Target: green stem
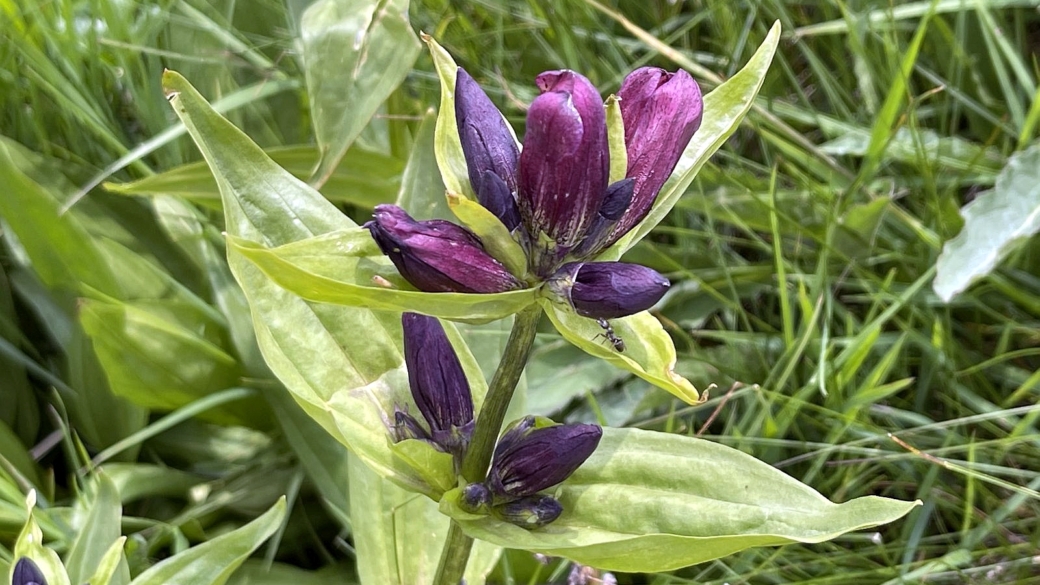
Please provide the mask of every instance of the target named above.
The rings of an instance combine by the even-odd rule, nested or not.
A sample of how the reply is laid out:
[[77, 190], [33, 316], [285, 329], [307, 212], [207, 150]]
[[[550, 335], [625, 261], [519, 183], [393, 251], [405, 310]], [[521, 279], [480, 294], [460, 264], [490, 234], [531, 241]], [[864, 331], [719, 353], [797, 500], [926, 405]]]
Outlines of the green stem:
[[437, 585], [459, 585], [463, 578], [474, 540], [465, 534], [457, 523], [452, 519], [445, 542], [438, 568], [433, 583]]
[[[485, 479], [504, 418], [519, 379], [528, 360], [535, 336], [538, 321], [542, 311], [537, 304], [516, 314], [513, 326], [499, 365], [491, 381], [485, 400], [477, 418], [474, 431], [462, 468], [462, 475], [469, 483], [480, 482]], [[458, 524], [452, 520], [434, 581], [434, 585], [458, 585], [463, 578], [474, 540], [465, 535]]]
[[513, 326], [499, 365], [491, 381], [487, 394], [476, 421], [475, 427], [462, 468], [462, 475], [469, 483], [484, 481], [489, 467], [496, 442], [515, 389], [529, 357], [535, 336], [537, 324], [541, 314], [541, 308], [536, 304], [516, 314]]

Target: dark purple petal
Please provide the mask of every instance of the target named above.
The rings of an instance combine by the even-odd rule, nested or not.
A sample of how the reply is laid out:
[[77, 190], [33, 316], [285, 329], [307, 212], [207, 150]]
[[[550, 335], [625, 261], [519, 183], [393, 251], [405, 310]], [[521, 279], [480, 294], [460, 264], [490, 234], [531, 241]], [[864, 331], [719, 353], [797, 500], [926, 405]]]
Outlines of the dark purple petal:
[[21, 557], [17, 562], [14, 569], [12, 577], [12, 585], [47, 585], [47, 582], [42, 572], [34, 562], [29, 557]]
[[569, 249], [581, 241], [602, 204], [607, 186], [609, 162], [605, 116], [602, 100], [595, 88], [586, 78], [570, 70], [544, 72], [537, 77], [537, 84], [544, 93], [534, 100], [528, 112], [524, 146], [520, 158], [518, 202], [521, 216], [532, 237], [536, 240], [539, 233], [545, 233], [562, 248]]
[[625, 178], [608, 186], [605, 198], [597, 216], [589, 227], [585, 239], [572, 251], [573, 257], [590, 257], [602, 250], [606, 245], [613, 228], [629, 206], [633, 197], [634, 178]]
[[443, 220], [416, 221], [397, 205], [382, 204], [375, 207], [373, 220], [365, 224], [382, 251], [390, 258], [404, 278], [419, 290], [433, 292], [494, 293], [520, 288], [524, 286], [500, 262], [485, 252], [479, 239], [466, 229]]
[[563, 506], [554, 498], [547, 495], [533, 495], [494, 507], [493, 512], [498, 518], [529, 530], [535, 529], [546, 525], [558, 518], [563, 513]]
[[507, 184], [496, 174], [491, 171], [484, 171], [484, 180], [481, 186], [480, 203], [502, 221], [506, 228], [511, 232], [521, 225], [521, 221], [514, 193]]
[[[511, 231], [519, 224], [515, 203], [519, 150], [505, 120], [480, 86], [464, 69], [458, 68], [455, 91], [455, 105], [456, 121], [471, 184], [481, 204], [496, 214]], [[492, 177], [505, 186], [504, 190], [498, 185], [489, 185]]]
[[402, 315], [405, 360], [411, 393], [416, 405], [431, 428], [434, 440], [441, 444], [443, 437], [438, 437], [438, 432], [447, 432], [471, 425], [474, 418], [474, 411], [470, 388], [461, 364], [438, 319], [414, 313], [407, 312]]
[[549, 284], [554, 291], [568, 300], [578, 315], [598, 319], [611, 319], [627, 316], [650, 308], [661, 298], [670, 286], [668, 279], [655, 271], [642, 265], [618, 262], [576, 262], [565, 265], [550, 279]]
[[562, 482], [576, 470], [594, 451], [602, 435], [602, 430], [599, 426], [586, 424], [566, 424], [529, 429], [518, 438], [509, 442], [506, 448], [496, 448], [494, 459], [486, 483], [497, 503], [506, 502], [534, 494]]
[[614, 228], [609, 243], [612, 243], [642, 220], [652, 207], [660, 190], [672, 172], [693, 135], [701, 124], [703, 103], [700, 87], [684, 69], [671, 73], [659, 68], [645, 67], [634, 71], [625, 78], [618, 93], [621, 113], [625, 128], [625, 139], [628, 161], [627, 176], [635, 179], [634, 193], [631, 206]]

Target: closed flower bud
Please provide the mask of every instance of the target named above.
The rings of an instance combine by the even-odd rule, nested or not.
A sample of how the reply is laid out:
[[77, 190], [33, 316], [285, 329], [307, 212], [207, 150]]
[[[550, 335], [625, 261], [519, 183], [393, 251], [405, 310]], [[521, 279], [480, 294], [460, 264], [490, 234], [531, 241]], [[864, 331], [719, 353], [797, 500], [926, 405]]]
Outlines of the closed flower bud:
[[415, 439], [425, 441], [429, 443], [434, 444], [433, 440], [428, 431], [412, 416], [406, 412], [395, 408], [394, 416], [395, 420], [393, 430], [394, 440], [398, 442], [411, 439]]
[[483, 483], [473, 483], [464, 487], [459, 501], [460, 507], [464, 510], [471, 513], [487, 513], [487, 509], [491, 504], [492, 498], [489, 490]]
[[[439, 321], [435, 318], [412, 313], [403, 313], [402, 318], [404, 345], [404, 354], [411, 393], [416, 405], [429, 426], [431, 440], [446, 451], [460, 456], [464, 453], [474, 426], [474, 409], [469, 385], [460, 362]], [[410, 422], [398, 416], [398, 426], [404, 425], [404, 431], [413, 434], [418, 434]]]
[[701, 124], [703, 103], [700, 87], [684, 69], [671, 73], [659, 68], [643, 67], [627, 75], [617, 95], [620, 99], [620, 109], [625, 129], [625, 140], [628, 162], [627, 176], [635, 180], [632, 204], [614, 228], [609, 243], [612, 243], [642, 220], [652, 207], [661, 188], [671, 174], [692, 137]]
[[505, 120], [486, 94], [469, 74], [460, 67], [457, 72], [455, 91], [455, 115], [460, 138], [467, 165], [469, 178], [479, 203], [496, 215], [511, 232], [520, 224], [520, 218], [516, 203], [517, 177], [519, 150]]
[[528, 112], [523, 151], [520, 156], [518, 201], [522, 218], [534, 240], [543, 232], [561, 249], [560, 257], [580, 242], [601, 207], [607, 186], [609, 161], [605, 115], [602, 99], [593, 85], [584, 77], [570, 70], [544, 72], [535, 80], [543, 93], [533, 101]]
[[533, 495], [494, 507], [492, 510], [495, 516], [505, 521], [529, 530], [539, 528], [550, 523], [559, 517], [563, 511], [562, 505], [552, 496], [544, 495]]
[[534, 428], [534, 417], [525, 417], [529, 422], [506, 432], [495, 450], [493, 461], [486, 483], [496, 505], [529, 496], [560, 483], [573, 473], [594, 451], [602, 435], [602, 430], [599, 426], [587, 424], [566, 424]]
[[419, 290], [430, 292], [496, 293], [519, 288], [523, 285], [497, 260], [488, 254], [477, 237], [467, 230], [450, 222], [441, 220], [416, 221], [397, 205], [382, 204], [375, 207], [373, 220], [365, 224], [382, 251], [390, 258], [404, 278]]
[[655, 271], [642, 265], [618, 262], [576, 262], [564, 265], [548, 282], [551, 290], [568, 301], [578, 315], [598, 319], [612, 319], [627, 316], [650, 308], [659, 301], [670, 286], [669, 280]]
[[14, 569], [12, 577], [12, 585], [47, 585], [47, 582], [43, 574], [36, 564], [29, 557], [21, 557], [17, 562]]

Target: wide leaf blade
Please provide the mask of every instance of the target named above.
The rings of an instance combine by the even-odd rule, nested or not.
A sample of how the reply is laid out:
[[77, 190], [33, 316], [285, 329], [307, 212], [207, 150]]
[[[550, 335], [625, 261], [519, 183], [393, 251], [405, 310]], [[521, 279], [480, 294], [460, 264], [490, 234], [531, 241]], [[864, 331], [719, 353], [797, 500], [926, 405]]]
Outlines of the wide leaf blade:
[[1011, 156], [1006, 166], [998, 175], [994, 189], [981, 194], [961, 210], [966, 222], [960, 233], [946, 243], [937, 261], [933, 290], [945, 303], [964, 290], [974, 281], [990, 273], [997, 265], [1018, 243], [1040, 231], [1040, 141], [1029, 148]]
[[236, 530], [213, 539], [167, 559], [148, 569], [132, 581], [130, 585], [222, 585], [248, 556], [276, 531], [281, 524], [286, 512], [286, 504], [284, 496], [266, 512], [255, 520]]
[[408, 21], [408, 0], [320, 0], [307, 9], [301, 20], [301, 38], [304, 69], [316, 137], [322, 152], [321, 160], [315, 174], [317, 184], [321, 185], [330, 177], [348, 149], [383, 102], [406, 77], [419, 53], [420, 45]]
[[904, 515], [920, 502], [905, 502], [873, 496], [858, 498], [842, 504], [833, 504], [813, 489], [741, 451], [704, 440], [671, 434], [630, 429], [606, 428], [595, 454], [555, 492], [565, 511], [561, 517], [543, 529], [531, 531], [487, 517], [476, 519], [455, 507], [457, 491], [450, 492], [441, 503], [441, 510], [455, 518], [470, 536], [507, 547], [559, 556], [603, 569], [631, 572], [661, 572], [707, 561], [755, 546], [821, 542], [851, 531], [887, 523]]
[[556, 328], [565, 339], [590, 354], [605, 360], [671, 393], [687, 403], [694, 404], [700, 400], [699, 393], [691, 382], [674, 371], [677, 359], [675, 348], [671, 338], [657, 319], [645, 311], [623, 318], [608, 321], [615, 333], [625, 344], [625, 351], [618, 352], [605, 336], [605, 332], [595, 320], [579, 316], [569, 309], [543, 298], [542, 302], [546, 312]]

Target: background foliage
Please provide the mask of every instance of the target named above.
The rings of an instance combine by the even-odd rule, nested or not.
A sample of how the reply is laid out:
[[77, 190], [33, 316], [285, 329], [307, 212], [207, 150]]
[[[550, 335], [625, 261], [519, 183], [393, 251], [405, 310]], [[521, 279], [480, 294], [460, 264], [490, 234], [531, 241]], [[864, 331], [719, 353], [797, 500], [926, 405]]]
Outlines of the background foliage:
[[[754, 550], [666, 575], [619, 575], [621, 583], [1026, 582], [1037, 575], [1040, 439], [1036, 419], [1040, 267], [1028, 220], [1039, 208], [1034, 182], [1017, 175], [998, 183], [1002, 169], [1036, 172], [1040, 106], [1040, 15], [1037, 1], [838, 2], [621, 1], [603, 6], [590, 0], [457, 3], [417, 0], [407, 8], [412, 28], [432, 33], [485, 87], [519, 129], [538, 71], [566, 67], [585, 72], [606, 94], [636, 65], [683, 66], [708, 89], [740, 69], [777, 18], [786, 35], [749, 121], [703, 169], [673, 213], [628, 256], [669, 275], [675, 284], [658, 313], [678, 345], [681, 372], [699, 387], [718, 384], [709, 402], [693, 408], [585, 355], [545, 328], [527, 377], [528, 410], [567, 418], [698, 435], [750, 452], [840, 502], [869, 493], [926, 502], [902, 522], [825, 544]], [[127, 536], [127, 575], [139, 576], [156, 561], [246, 525], [287, 495], [286, 521], [232, 579], [233, 583], [354, 582], [356, 574], [408, 573], [429, 551], [390, 550], [396, 536], [351, 516], [351, 497], [378, 495], [395, 530], [407, 531], [407, 499], [374, 482], [322, 428], [300, 411], [258, 357], [249, 314], [227, 268], [217, 188], [166, 103], [159, 84], [163, 68], [175, 68], [288, 170], [307, 177], [319, 158], [318, 143], [334, 153], [343, 135], [315, 136], [312, 126], [327, 120], [345, 67], [323, 41], [302, 34], [308, 0], [117, 2], [98, 0], [0, 2], [0, 353], [0, 574], [25, 519], [24, 494], [34, 486], [40, 494], [37, 519], [50, 546], [68, 555], [87, 528]], [[360, 135], [320, 190], [359, 221], [375, 203], [441, 191], [432, 157], [431, 107], [439, 102], [438, 82], [428, 55], [422, 53], [400, 85], [377, 110]], [[941, 248], [964, 224], [958, 209], [993, 187], [1016, 214], [978, 214], [971, 249], [1011, 255], [980, 281], [948, 302], [932, 292], [932, 279], [970, 281], [973, 268]], [[493, 579], [535, 583], [566, 572], [559, 562], [543, 567], [519, 552], [502, 557]], [[123, 508], [121, 519], [102, 499], [88, 471], [97, 466], [111, 479]], [[462, 331], [491, 352], [474, 356], [486, 370], [503, 331]], [[416, 50], [408, 44], [378, 48], [390, 60]]]

